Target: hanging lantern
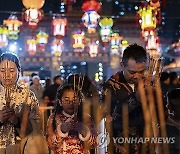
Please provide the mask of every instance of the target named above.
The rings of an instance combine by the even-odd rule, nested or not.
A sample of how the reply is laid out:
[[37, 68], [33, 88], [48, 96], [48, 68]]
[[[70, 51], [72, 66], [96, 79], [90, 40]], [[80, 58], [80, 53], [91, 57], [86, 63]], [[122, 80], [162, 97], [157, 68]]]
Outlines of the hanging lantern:
[[95, 33], [96, 32], [96, 28], [99, 20], [100, 18], [99, 14], [98, 14], [94, 11], [88, 11], [87, 13], [86, 11], [82, 17], [82, 20], [86, 28], [87, 27], [88, 28], [88, 32], [91, 33]]
[[42, 14], [39, 10], [35, 9], [29, 9], [25, 11], [25, 19], [29, 26], [34, 27], [36, 27], [41, 19], [42, 19]]
[[42, 8], [44, 4], [45, 0], [22, 0], [23, 4], [26, 8], [27, 10], [25, 12], [25, 19], [29, 26], [34, 27], [36, 27], [38, 23], [42, 18], [42, 11], [41, 13], [40, 8]]
[[91, 42], [89, 45], [89, 53], [91, 57], [96, 57], [98, 53], [99, 47], [99, 41], [95, 41], [97, 42]]
[[113, 19], [111, 18], [104, 18], [100, 20], [99, 24], [101, 27], [100, 34], [102, 41], [102, 42], [106, 43], [109, 42], [111, 33], [112, 33], [111, 27], [113, 26]]
[[49, 35], [43, 31], [41, 31], [36, 35], [37, 39], [37, 43], [41, 44], [44, 45], [42, 44], [47, 44], [48, 43], [48, 39]]
[[86, 11], [85, 12], [83, 16], [82, 17], [82, 22], [84, 23], [85, 27], [89, 28], [88, 29], [89, 34], [90, 33], [94, 33], [96, 32], [96, 28], [99, 20], [100, 18], [99, 14], [97, 12], [101, 7], [100, 3], [95, 0], [92, 0], [84, 2], [82, 6], [82, 10]]
[[144, 37], [144, 41], [147, 41], [149, 37], [154, 36], [156, 36], [156, 32], [155, 29], [151, 29], [147, 30], [142, 31], [142, 34], [141, 32], [143, 39]]
[[48, 43], [48, 36], [50, 36], [46, 33], [42, 31], [40, 31], [36, 36], [37, 40], [38, 48], [40, 51], [44, 51], [47, 43]]
[[16, 16], [14, 15], [11, 16], [6, 20], [3, 21], [3, 25], [7, 26], [8, 27], [9, 35], [8, 33], [8, 38], [11, 40], [17, 40], [18, 38], [18, 34], [20, 30], [19, 31], [19, 27], [22, 25], [22, 22], [18, 20]]
[[119, 54], [119, 49], [122, 38], [123, 39], [122, 35], [121, 37], [118, 33], [115, 33], [111, 34], [110, 40], [111, 52], [113, 54]]
[[156, 19], [156, 15], [154, 13], [154, 8], [149, 6], [145, 7], [144, 7], [139, 10], [138, 13], [141, 19], [140, 22], [142, 31], [143, 30], [155, 29], [156, 27], [157, 22]]
[[0, 48], [6, 47], [8, 44], [8, 31], [7, 27], [1, 26], [0, 27]]
[[156, 36], [152, 36], [148, 38], [146, 44], [146, 49], [158, 49], [159, 47], [159, 38]]
[[56, 56], [61, 56], [62, 52], [64, 48], [64, 44], [63, 40], [54, 39], [52, 43], [52, 54]]
[[23, 5], [28, 9], [33, 8], [37, 9], [41, 9], [43, 6], [45, 2], [45, 0], [22, 0]]
[[64, 36], [65, 36], [65, 28], [67, 24], [67, 20], [65, 19], [59, 18], [55, 18], [54, 20], [53, 18], [52, 25], [52, 32], [55, 37], [59, 39]]
[[120, 46], [120, 57], [122, 57], [125, 49], [129, 46], [129, 44], [127, 40], [122, 40]]
[[74, 51], [78, 52], [82, 52], [85, 46], [84, 42], [85, 42], [84, 32], [78, 31], [76, 32], [74, 32], [73, 37], [72, 35], [74, 42], [73, 40], [73, 45]]
[[27, 50], [29, 54], [30, 55], [34, 55], [36, 53], [37, 49], [37, 44], [36, 39], [28, 39], [27, 42]]

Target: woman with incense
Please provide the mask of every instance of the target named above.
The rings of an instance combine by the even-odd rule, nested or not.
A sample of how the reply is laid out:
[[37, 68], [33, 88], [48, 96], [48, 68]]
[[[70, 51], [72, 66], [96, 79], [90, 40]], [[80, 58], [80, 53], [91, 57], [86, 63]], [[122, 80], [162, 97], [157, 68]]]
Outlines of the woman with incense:
[[32, 91], [30, 91], [27, 87], [22, 85], [20, 86], [17, 82], [21, 71], [20, 62], [18, 58], [15, 54], [9, 53], [5, 53], [0, 56], [0, 153], [3, 154], [19, 154], [20, 152], [20, 145], [19, 143], [22, 137], [24, 137], [31, 133], [33, 130], [33, 126], [37, 127], [37, 131], [40, 130], [39, 128], [40, 116], [39, 118], [38, 102], [35, 96]]

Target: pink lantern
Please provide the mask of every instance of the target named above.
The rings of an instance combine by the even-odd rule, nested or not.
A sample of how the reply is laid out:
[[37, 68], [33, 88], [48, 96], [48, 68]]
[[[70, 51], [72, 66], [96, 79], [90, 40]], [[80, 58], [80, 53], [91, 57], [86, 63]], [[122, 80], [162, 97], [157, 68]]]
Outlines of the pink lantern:
[[65, 28], [67, 24], [67, 20], [65, 19], [59, 18], [55, 18], [54, 20], [53, 18], [52, 25], [52, 32], [55, 37], [60, 39], [61, 37], [65, 36]]
[[96, 57], [98, 53], [99, 47], [99, 41], [95, 41], [97, 42], [93, 42], [89, 43], [89, 53], [91, 57]]
[[28, 39], [27, 42], [27, 50], [29, 54], [30, 55], [34, 55], [36, 52], [37, 48], [37, 44], [36, 39]]

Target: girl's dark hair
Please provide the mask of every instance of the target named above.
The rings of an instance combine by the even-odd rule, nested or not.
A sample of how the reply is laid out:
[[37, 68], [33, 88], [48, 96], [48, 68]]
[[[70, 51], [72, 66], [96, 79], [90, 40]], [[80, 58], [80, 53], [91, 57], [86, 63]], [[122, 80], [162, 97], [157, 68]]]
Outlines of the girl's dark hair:
[[53, 120], [52, 125], [53, 123], [53, 130], [57, 129], [56, 128], [56, 123], [55, 118], [57, 113], [58, 114], [62, 113], [63, 109], [61, 105], [60, 107], [59, 100], [60, 102], [65, 91], [72, 90], [76, 92], [80, 102], [80, 105], [78, 107], [78, 111], [77, 115], [79, 123], [80, 122], [82, 122], [82, 116], [83, 118], [82, 111], [82, 101], [83, 97], [82, 99], [83, 96], [81, 92], [78, 88], [78, 87], [71, 84], [65, 84], [67, 85], [63, 85], [58, 88], [57, 92], [57, 96], [56, 96], [57, 98], [55, 108]]
[[19, 58], [17, 57], [18, 56], [12, 53], [3, 53], [0, 57], [0, 63], [4, 60], [8, 60], [14, 62], [16, 65], [19, 72], [21, 71], [21, 68]]

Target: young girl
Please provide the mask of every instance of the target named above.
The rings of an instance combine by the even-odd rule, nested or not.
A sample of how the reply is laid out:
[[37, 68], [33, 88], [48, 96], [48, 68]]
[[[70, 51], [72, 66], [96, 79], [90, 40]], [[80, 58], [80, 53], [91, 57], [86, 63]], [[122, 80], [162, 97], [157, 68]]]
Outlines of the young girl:
[[82, 109], [82, 96], [80, 91], [73, 85], [66, 85], [58, 89], [57, 96], [58, 100], [57, 105], [55, 109], [55, 112], [50, 116], [48, 120], [47, 131], [47, 142], [49, 146], [50, 149], [56, 154], [86, 154], [91, 153], [89, 149], [95, 147], [96, 143], [96, 133], [93, 122], [92, 121], [90, 116], [83, 114]]

